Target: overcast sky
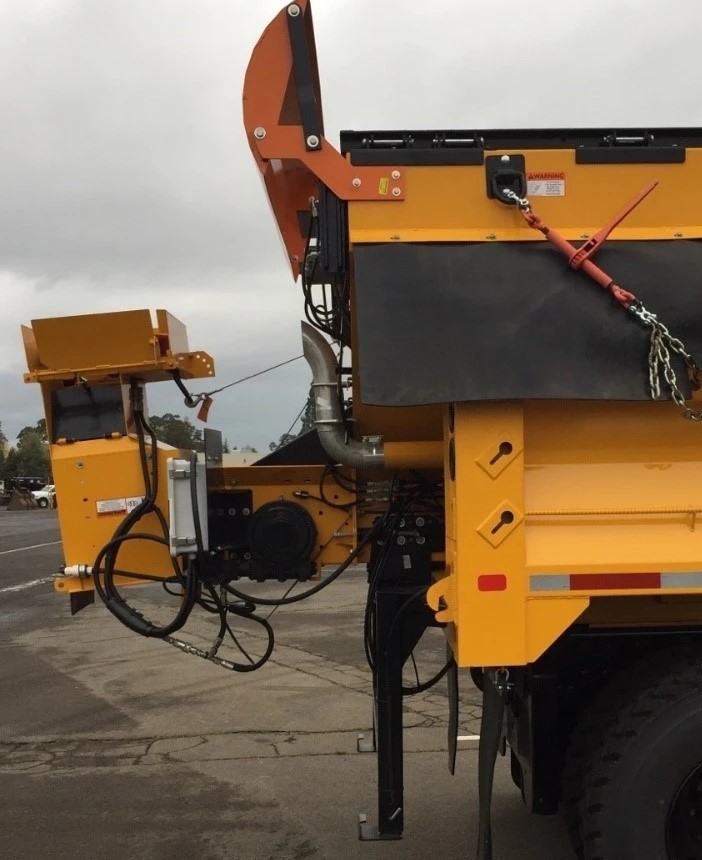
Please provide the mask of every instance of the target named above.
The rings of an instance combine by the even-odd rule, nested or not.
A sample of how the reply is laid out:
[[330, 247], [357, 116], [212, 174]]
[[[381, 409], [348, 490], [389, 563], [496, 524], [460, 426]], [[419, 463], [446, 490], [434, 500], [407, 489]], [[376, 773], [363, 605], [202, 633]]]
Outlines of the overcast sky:
[[[0, 389], [0, 422], [9, 437], [41, 415], [39, 388], [21, 383], [24, 361], [18, 326], [39, 317], [143, 307], [165, 307], [188, 324], [191, 346], [207, 350], [216, 357], [219, 385], [299, 353], [300, 288], [293, 283], [241, 123], [241, 92], [244, 72], [253, 44], [282, 3], [259, 0], [0, 0]], [[339, 128], [493, 128], [557, 126], [702, 125], [698, 67], [702, 4], [693, 0], [589, 0], [583, 3], [566, 0], [433, 0], [315, 0], [314, 9], [327, 135], [336, 144]], [[301, 361], [219, 396], [211, 412], [210, 425], [222, 428], [232, 444], [262, 447], [285, 431], [305, 399], [309, 378]], [[152, 386], [151, 411], [186, 412], [174, 385]]]

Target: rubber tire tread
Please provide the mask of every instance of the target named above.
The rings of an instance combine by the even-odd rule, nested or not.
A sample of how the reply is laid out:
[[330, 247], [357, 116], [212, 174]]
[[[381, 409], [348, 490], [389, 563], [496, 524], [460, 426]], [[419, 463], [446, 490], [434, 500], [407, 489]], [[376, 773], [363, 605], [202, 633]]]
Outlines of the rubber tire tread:
[[608, 784], [619, 757], [636, 742], [638, 731], [666, 706], [702, 689], [702, 652], [700, 646], [687, 646], [667, 649], [631, 664], [620, 672], [596, 695], [591, 704], [583, 713], [573, 732], [566, 757], [562, 787], [562, 810], [574, 850], [579, 860], [610, 860], [604, 853], [598, 821], [603, 802], [602, 793]]

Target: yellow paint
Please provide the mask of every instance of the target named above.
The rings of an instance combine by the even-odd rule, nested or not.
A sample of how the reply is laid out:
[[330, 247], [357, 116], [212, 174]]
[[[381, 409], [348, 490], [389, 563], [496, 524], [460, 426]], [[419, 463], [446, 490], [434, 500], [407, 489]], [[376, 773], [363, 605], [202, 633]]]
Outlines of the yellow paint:
[[[691, 512], [702, 511], [702, 463], [699, 459], [700, 427], [683, 419], [671, 403], [586, 403], [530, 402], [522, 404], [457, 404], [452, 435], [448, 418], [445, 423], [445, 470], [447, 533], [447, 576], [437, 581], [430, 593], [430, 604], [439, 611], [438, 619], [451, 623], [460, 665], [519, 665], [536, 660], [574, 621], [602, 624], [627, 624], [702, 623], [702, 592], [692, 589], [530, 592], [529, 577], [537, 574], [685, 572], [702, 568], [702, 532]], [[480, 592], [478, 576], [499, 573], [507, 575], [506, 591]], [[515, 519], [493, 533], [502, 511], [511, 511]], [[489, 465], [508, 438], [513, 450]], [[449, 452], [452, 440], [455, 451], [455, 480], [451, 479]]]
[[[527, 172], [567, 172], [566, 195], [562, 197], [534, 197], [530, 202], [547, 224], [574, 241], [589, 236], [611, 220], [623, 206], [652, 180], [659, 180], [659, 186], [623, 223], [612, 235], [612, 239], [702, 238], [702, 210], [690, 189], [702, 186], [702, 149], [688, 148], [685, 164], [576, 165], [574, 150], [530, 150], [524, 152]], [[350, 240], [352, 244], [379, 242], [544, 241], [541, 235], [528, 227], [516, 209], [486, 196], [485, 166], [410, 166], [402, 169], [406, 184], [406, 199], [392, 206], [380, 206], [370, 202], [349, 202]], [[489, 155], [501, 155], [504, 151], [494, 151]]]

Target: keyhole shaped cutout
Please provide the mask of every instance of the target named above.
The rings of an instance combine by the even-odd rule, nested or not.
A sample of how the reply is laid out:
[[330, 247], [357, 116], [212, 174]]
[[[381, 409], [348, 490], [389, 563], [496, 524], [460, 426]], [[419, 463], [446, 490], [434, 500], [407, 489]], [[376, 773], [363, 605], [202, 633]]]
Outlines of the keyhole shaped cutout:
[[510, 442], [503, 441], [499, 446], [497, 453], [493, 457], [490, 461], [489, 460], [490, 465], [495, 465], [501, 457], [510, 455], [513, 450], [513, 446]]
[[491, 534], [496, 534], [503, 526], [511, 524], [515, 518], [514, 514], [508, 510], [503, 510], [500, 515], [500, 519], [496, 525], [491, 529]]

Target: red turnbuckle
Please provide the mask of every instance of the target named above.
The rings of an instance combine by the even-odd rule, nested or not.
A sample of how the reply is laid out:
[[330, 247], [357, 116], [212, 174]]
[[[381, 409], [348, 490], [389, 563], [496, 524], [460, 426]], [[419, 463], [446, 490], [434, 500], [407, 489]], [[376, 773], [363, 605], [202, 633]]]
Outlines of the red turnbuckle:
[[601, 229], [578, 249], [556, 231], [548, 227], [534, 211], [528, 201], [514, 198], [525, 220], [530, 227], [537, 230], [568, 259], [570, 267], [576, 270], [580, 269], [600, 286], [611, 292], [615, 299], [626, 308], [638, 300], [635, 295], [619, 286], [612, 277], [591, 261], [591, 257], [599, 250], [611, 233], [657, 186], [658, 182], [654, 180], [640, 192], [614, 219]]

